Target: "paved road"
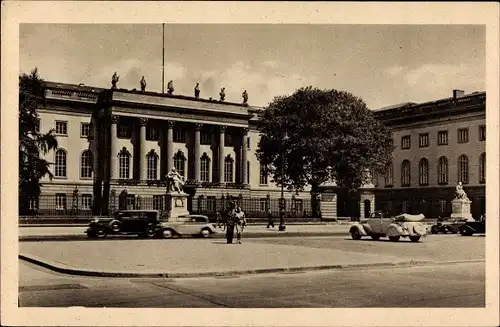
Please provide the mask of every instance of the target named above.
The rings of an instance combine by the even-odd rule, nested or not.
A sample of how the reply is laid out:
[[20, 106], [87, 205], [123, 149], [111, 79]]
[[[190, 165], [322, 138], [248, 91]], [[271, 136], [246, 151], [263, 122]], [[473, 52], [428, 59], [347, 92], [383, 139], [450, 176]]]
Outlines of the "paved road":
[[363, 270], [310, 272], [293, 274], [272, 274], [245, 276], [228, 278], [152, 279], [123, 279], [71, 276], [60, 274], [20, 261], [20, 306], [66, 307], [71, 306], [104, 307], [152, 307], [157, 308], [180, 307], [233, 307], [244, 308], [249, 307], [272, 308], [295, 307], [469, 307], [484, 307], [485, 282], [484, 263], [475, 263], [419, 267]]

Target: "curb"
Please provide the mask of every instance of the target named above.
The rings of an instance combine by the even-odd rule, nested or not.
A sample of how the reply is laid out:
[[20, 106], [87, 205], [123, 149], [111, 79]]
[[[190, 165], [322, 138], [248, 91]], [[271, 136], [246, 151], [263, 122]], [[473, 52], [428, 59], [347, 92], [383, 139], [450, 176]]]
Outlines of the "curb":
[[347, 270], [385, 268], [410, 267], [418, 266], [439, 265], [446, 265], [468, 263], [485, 262], [485, 259], [462, 260], [447, 261], [437, 262], [424, 260], [418, 261], [408, 261], [385, 263], [357, 264], [344, 264], [301, 267], [277, 268], [249, 269], [219, 272], [183, 273], [171, 273], [165, 272], [151, 273], [129, 272], [131, 273], [117, 272], [106, 272], [73, 268], [51, 262], [30, 256], [19, 254], [19, 259], [23, 260], [60, 273], [83, 276], [104, 277], [127, 278], [184, 278], [217, 277], [236, 276], [262, 274], [271, 273], [284, 273], [329, 270]]
[[[21, 228], [55, 227], [88, 227], [89, 223], [60, 224], [52, 224], [34, 223], [32, 224], [22, 223], [18, 225], [20, 229]], [[314, 226], [335, 225], [351, 225], [353, 222], [321, 222], [299, 223], [289, 222], [285, 225], [298, 226]], [[263, 222], [261, 223], [248, 223], [248, 225], [253, 226], [266, 226], [268, 223]]]
[[[95, 241], [101, 241], [117, 239], [138, 240], [146, 240], [131, 236], [120, 236], [122, 235], [113, 236], [103, 239], [90, 239], [84, 234], [78, 234], [74, 235], [33, 235], [19, 236], [19, 241], [22, 242], [49, 241], [78, 241], [82, 240]], [[292, 237], [317, 237], [340, 236], [347, 236], [351, 235], [347, 232], [287, 232], [265, 233], [258, 232], [254, 233], [248, 233], [244, 234], [244, 238], [250, 239], [257, 238], [269, 238]], [[225, 239], [225, 233], [220, 232], [212, 236], [211, 239]], [[184, 236], [183, 239], [193, 238], [197, 238], [190, 236]], [[159, 239], [158, 237], [153, 239]]]

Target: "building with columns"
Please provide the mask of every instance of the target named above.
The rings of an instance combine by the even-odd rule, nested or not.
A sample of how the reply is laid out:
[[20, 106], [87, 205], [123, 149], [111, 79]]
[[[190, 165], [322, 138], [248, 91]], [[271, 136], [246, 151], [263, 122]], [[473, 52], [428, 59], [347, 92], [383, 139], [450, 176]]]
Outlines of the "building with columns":
[[[262, 170], [255, 154], [260, 134], [256, 125], [261, 108], [224, 101], [125, 89], [105, 89], [88, 86], [46, 82], [46, 105], [39, 109], [40, 129], [43, 133], [55, 128], [60, 148], [46, 155], [55, 178], [42, 180], [42, 197], [32, 201], [32, 208], [41, 210], [46, 207], [53, 207], [62, 212], [70, 210], [75, 201], [75, 190], [79, 210], [90, 211], [95, 200], [117, 208], [119, 195], [126, 189], [128, 208], [164, 209], [163, 195], [166, 191], [165, 175], [173, 167], [186, 178], [186, 191], [189, 195], [188, 210], [198, 212], [213, 212], [219, 198], [229, 196], [252, 200], [252, 212], [264, 214], [270, 200], [280, 198], [280, 186], [272, 183], [271, 178]], [[361, 187], [360, 192], [348, 194], [342, 189], [335, 189], [335, 206], [328, 209], [331, 214], [342, 217], [363, 216], [376, 209], [397, 213], [422, 213], [431, 217], [449, 215], [455, 186], [460, 180], [472, 201], [473, 217], [485, 212], [485, 92], [466, 94], [457, 90], [452, 97], [420, 104], [408, 103], [374, 110], [375, 117], [391, 129], [394, 141], [393, 161], [384, 174], [373, 174], [372, 185]], [[285, 192], [286, 208], [307, 216], [311, 212], [309, 191], [297, 193]], [[270, 208], [277, 212], [277, 203]], [[52, 198], [44, 203], [43, 197]], [[323, 200], [332, 198], [328, 194]]]

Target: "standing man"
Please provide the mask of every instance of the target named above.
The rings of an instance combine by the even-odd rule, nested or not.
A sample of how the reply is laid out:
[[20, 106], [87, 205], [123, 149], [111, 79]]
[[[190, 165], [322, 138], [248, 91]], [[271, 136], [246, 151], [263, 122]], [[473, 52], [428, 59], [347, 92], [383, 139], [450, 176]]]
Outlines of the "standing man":
[[268, 221], [267, 227], [268, 229], [271, 225], [273, 229], [274, 227], [274, 217], [273, 217], [271, 209], [268, 209], [267, 215]]
[[235, 220], [235, 211], [234, 207], [231, 202], [231, 208], [227, 211], [225, 224], [224, 227], [226, 230], [226, 236], [227, 244], [232, 244], [234, 236]]
[[246, 220], [244, 212], [242, 211], [240, 207], [236, 207], [235, 214], [236, 227], [237, 235], [237, 243], [240, 244], [241, 244], [241, 240], [244, 228], [246, 224]]

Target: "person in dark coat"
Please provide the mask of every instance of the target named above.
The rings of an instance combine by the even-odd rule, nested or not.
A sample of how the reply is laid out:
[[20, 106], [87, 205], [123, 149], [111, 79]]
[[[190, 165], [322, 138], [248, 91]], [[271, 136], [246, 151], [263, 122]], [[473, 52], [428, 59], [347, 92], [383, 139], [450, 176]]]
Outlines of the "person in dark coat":
[[274, 227], [274, 218], [272, 214], [272, 212], [269, 208], [267, 214], [268, 222], [267, 227], [268, 229], [271, 225], [273, 229]]
[[235, 217], [235, 211], [234, 207], [232, 207], [226, 212], [226, 216], [225, 223], [224, 227], [226, 231], [226, 236], [227, 244], [232, 244], [233, 242], [234, 234], [235, 222], [236, 224]]

